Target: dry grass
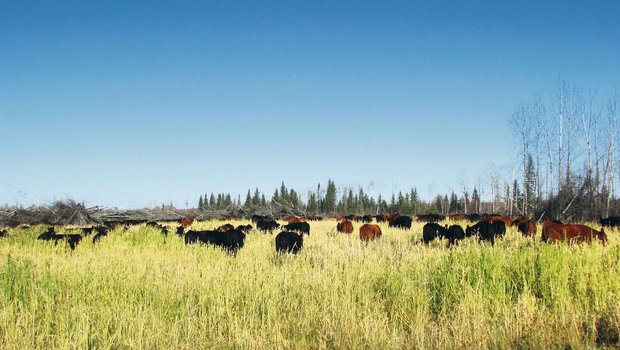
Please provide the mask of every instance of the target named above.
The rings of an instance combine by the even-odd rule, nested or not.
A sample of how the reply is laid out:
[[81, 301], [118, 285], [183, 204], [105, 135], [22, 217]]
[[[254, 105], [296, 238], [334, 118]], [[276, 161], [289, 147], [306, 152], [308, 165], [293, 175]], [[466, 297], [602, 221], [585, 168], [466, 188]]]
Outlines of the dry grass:
[[[362, 243], [355, 232], [352, 236], [335, 234], [335, 221], [312, 222], [312, 233], [299, 256], [275, 255], [274, 236], [252, 231], [236, 258], [216, 248], [201, 246], [186, 247], [174, 234], [165, 238], [151, 228], [136, 227], [126, 232], [116, 230], [94, 247], [88, 238], [73, 252], [35, 239], [44, 227], [10, 230], [10, 237], [0, 240], [0, 349], [82, 349], [86, 348], [173, 349], [249, 348], [254, 349], [351, 348], [420, 349], [439, 348], [500, 348], [617, 347], [620, 324], [620, 248], [617, 231], [610, 231], [608, 246], [598, 244], [579, 246], [549, 245], [525, 239], [513, 230], [493, 247], [470, 240], [451, 250], [441, 241], [426, 247], [420, 244], [422, 223], [407, 231], [382, 227], [384, 234], [378, 242]], [[194, 223], [195, 230], [217, 227], [220, 222]]]

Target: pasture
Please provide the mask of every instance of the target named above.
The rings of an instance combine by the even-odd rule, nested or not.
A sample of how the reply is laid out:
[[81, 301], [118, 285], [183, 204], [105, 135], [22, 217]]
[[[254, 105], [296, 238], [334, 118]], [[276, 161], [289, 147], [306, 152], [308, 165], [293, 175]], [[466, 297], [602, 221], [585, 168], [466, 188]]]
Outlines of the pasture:
[[[620, 324], [620, 248], [617, 230], [606, 229], [609, 241], [605, 247], [597, 242], [584, 245], [548, 244], [540, 242], [540, 225], [536, 241], [524, 238], [513, 228], [493, 246], [467, 239], [455, 248], [447, 248], [445, 240], [432, 242], [428, 247], [421, 244], [423, 223], [414, 222], [412, 230], [399, 230], [381, 222], [382, 238], [366, 243], [359, 240], [359, 222], [351, 235], [336, 233], [336, 221], [311, 222], [311, 235], [304, 238], [304, 246], [298, 255], [275, 254], [274, 235], [249, 231], [243, 248], [234, 256], [211, 246], [185, 246], [181, 238], [171, 233], [167, 237], [144, 225], [112, 231], [95, 246], [88, 237], [73, 252], [64, 246], [35, 240], [46, 226], [9, 230], [8, 237], [0, 238], [0, 348], [5, 349], [214, 349], [304, 349], [308, 348], [345, 349], [545, 348], [618, 348]], [[192, 229], [210, 229], [222, 225], [221, 221], [193, 222]], [[232, 221], [236, 226], [250, 221]]]

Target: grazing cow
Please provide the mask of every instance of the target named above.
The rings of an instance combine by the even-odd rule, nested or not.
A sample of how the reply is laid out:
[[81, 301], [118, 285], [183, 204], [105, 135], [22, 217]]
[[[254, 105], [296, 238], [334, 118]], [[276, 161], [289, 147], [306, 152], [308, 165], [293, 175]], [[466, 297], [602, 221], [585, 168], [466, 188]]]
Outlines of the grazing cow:
[[270, 233], [275, 229], [280, 228], [280, 224], [273, 220], [265, 219], [264, 220], [260, 220], [257, 222], [257, 226], [258, 230], [263, 231], [265, 234], [268, 230]]
[[423, 226], [423, 244], [428, 244], [429, 243], [438, 237], [448, 238], [450, 234], [448, 228], [440, 225], [436, 223], [428, 223]]
[[251, 231], [253, 228], [253, 226], [249, 224], [247, 225], [240, 225], [235, 229], [240, 230], [246, 232]]
[[604, 227], [620, 227], [620, 217], [618, 216], [609, 216], [611, 217], [604, 218], [600, 218], [599, 223]]
[[465, 232], [461, 226], [459, 225], [453, 225], [448, 228], [449, 233], [448, 237], [449, 243], [450, 245], [454, 245], [457, 241], [463, 240], [466, 237]]
[[503, 222], [505, 225], [505, 227], [511, 227], [513, 223], [513, 221], [510, 217], [500, 216], [491, 216], [490, 219], [490, 221], [494, 223], [497, 222]]
[[180, 220], [180, 224], [185, 228], [189, 227], [193, 222], [194, 221], [193, 219], [188, 217], [185, 217]]
[[465, 217], [466, 220], [472, 222], [479, 222], [481, 219], [481, 215], [476, 213], [472, 213], [470, 214], [466, 214]]
[[56, 244], [61, 241], [66, 242], [69, 246], [71, 250], [74, 250], [79, 242], [82, 240], [82, 236], [78, 234], [56, 234], [54, 228], [55, 227], [49, 227], [47, 231], [38, 236], [38, 240], [52, 241]]
[[382, 233], [380, 228], [378, 225], [370, 224], [365, 224], [360, 227], [359, 232], [360, 230], [360, 238], [362, 241], [366, 241], [366, 242], [374, 240], [381, 237]]
[[449, 217], [448, 217], [450, 221], [460, 221], [465, 220], [465, 215], [463, 214], [452, 214], [454, 215], [449, 215]]
[[484, 241], [488, 241], [492, 244], [494, 244], [495, 238], [497, 235], [496, 228], [501, 231], [503, 226], [503, 233], [505, 233], [505, 226], [503, 222], [499, 221], [495, 223], [488, 220], [483, 220], [472, 226], [467, 226], [465, 232], [467, 238], [473, 235], [477, 235], [480, 239]]
[[217, 228], [217, 230], [221, 232], [225, 232], [231, 230], [231, 229], [235, 229], [235, 226], [229, 223], [222, 225]]
[[231, 253], [235, 253], [244, 246], [244, 241], [246, 236], [243, 231], [233, 229], [225, 232], [221, 232], [216, 230], [212, 231], [198, 231], [190, 230], [185, 235], [185, 244], [187, 245], [197, 243], [209, 244], [220, 247], [225, 250]]
[[310, 235], [310, 225], [306, 222], [295, 222], [282, 226], [283, 230], [300, 232], [305, 234]]
[[527, 218], [522, 216], [514, 220], [513, 221], [512, 225], [517, 227], [518, 231], [522, 233], [524, 236], [528, 236], [535, 237], [537, 230], [536, 222]]
[[337, 223], [337, 231], [340, 232], [349, 234], [353, 232], [354, 229], [351, 221], [345, 220], [345, 221]]
[[259, 221], [272, 220], [272, 218], [268, 216], [262, 215], [252, 215], [251, 220], [253, 223], [257, 224]]
[[297, 254], [303, 246], [303, 233], [300, 233], [288, 231], [281, 231], [275, 238], [276, 253], [290, 253]]
[[408, 216], [398, 216], [389, 222], [389, 227], [394, 227], [404, 229], [410, 229], [412, 224], [412, 218]]
[[372, 222], [372, 218], [374, 218], [370, 215], [364, 215], [361, 217], [361, 221], [365, 223], [370, 223]]
[[175, 234], [179, 236], [183, 236], [184, 234], [184, 227], [182, 226], [177, 226], [175, 230]]
[[541, 239], [545, 242], [556, 241], [565, 241], [572, 243], [591, 242], [594, 237], [600, 240], [605, 245], [608, 240], [603, 228], [599, 231], [593, 229], [585, 225], [575, 224], [559, 224], [548, 221], [543, 222], [542, 235]]
[[376, 214], [375, 219], [377, 223], [382, 222], [383, 222], [387, 221], [386, 217], [383, 215], [377, 215]]
[[299, 217], [288, 217], [284, 219], [285, 222], [286, 220], [288, 224], [301, 222], [305, 222], [306, 221]]
[[417, 215], [417, 219], [418, 221], [430, 223], [435, 222], [443, 221], [445, 218], [445, 216], [444, 215], [434, 214], [420, 214], [422, 215]]
[[98, 227], [96, 231], [97, 232], [93, 237], [92, 241], [93, 245], [97, 243], [98, 241], [104, 237], [108, 237], [107, 236], [108, 229], [105, 227]]

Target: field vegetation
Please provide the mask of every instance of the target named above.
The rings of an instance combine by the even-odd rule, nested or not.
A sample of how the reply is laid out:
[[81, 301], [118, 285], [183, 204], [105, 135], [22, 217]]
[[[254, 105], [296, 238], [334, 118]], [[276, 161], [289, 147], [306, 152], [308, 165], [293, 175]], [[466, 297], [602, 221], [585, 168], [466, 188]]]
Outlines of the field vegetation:
[[[521, 237], [514, 228], [493, 246], [468, 239], [455, 248], [448, 248], [444, 239], [425, 247], [421, 242], [422, 223], [415, 223], [411, 230], [392, 229], [381, 223], [383, 238], [363, 244], [355, 231], [352, 235], [336, 234], [336, 221], [311, 222], [312, 231], [299, 255], [275, 254], [274, 235], [250, 231], [245, 246], [234, 256], [211, 246], [185, 246], [182, 239], [172, 233], [165, 238], [157, 230], [141, 225], [125, 231], [117, 228], [95, 246], [87, 237], [73, 252], [64, 246], [35, 240], [46, 226], [9, 230], [9, 236], [0, 240], [0, 348], [5, 349], [215, 349], [240, 348], [263, 349], [350, 348], [354, 349], [537, 348], [617, 348], [620, 344], [620, 249], [617, 230], [608, 230], [609, 244], [575, 245], [547, 244]], [[223, 224], [219, 221], [194, 222], [193, 229], [211, 229]]]

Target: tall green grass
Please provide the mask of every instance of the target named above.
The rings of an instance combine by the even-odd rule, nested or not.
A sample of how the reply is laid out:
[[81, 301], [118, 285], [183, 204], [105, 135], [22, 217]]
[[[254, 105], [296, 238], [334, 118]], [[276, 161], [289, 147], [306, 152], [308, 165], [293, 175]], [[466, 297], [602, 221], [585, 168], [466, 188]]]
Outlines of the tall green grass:
[[[253, 231], [247, 237], [245, 246], [235, 257], [209, 246], [186, 246], [174, 234], [165, 238], [152, 228], [136, 227], [126, 232], [115, 230], [94, 247], [87, 237], [75, 251], [36, 240], [43, 227], [10, 230], [10, 237], [0, 239], [0, 349], [100, 349], [177, 349], [248, 348], [254, 349], [351, 348], [420, 349], [439, 348], [562, 348], [618, 347], [620, 326], [620, 248], [617, 231], [609, 231], [609, 243], [577, 246], [545, 244], [522, 237], [512, 230], [494, 246], [467, 240], [452, 250], [441, 240], [424, 247], [420, 242], [422, 223], [407, 231], [382, 227], [384, 233], [380, 241], [362, 243], [356, 233], [349, 235], [335, 234], [335, 221], [313, 222], [311, 236], [305, 238], [303, 250], [296, 256], [275, 254], [274, 236]], [[220, 222], [195, 223], [193, 228], [202, 229], [217, 227]]]

